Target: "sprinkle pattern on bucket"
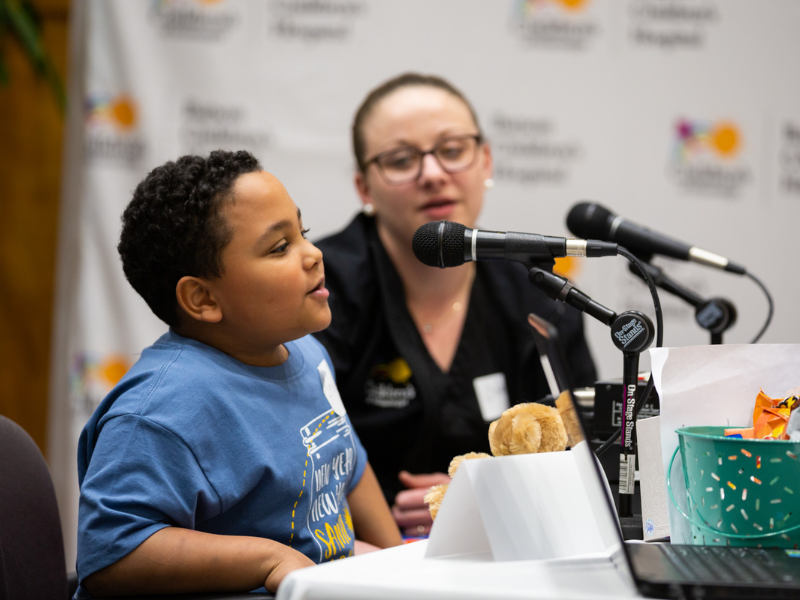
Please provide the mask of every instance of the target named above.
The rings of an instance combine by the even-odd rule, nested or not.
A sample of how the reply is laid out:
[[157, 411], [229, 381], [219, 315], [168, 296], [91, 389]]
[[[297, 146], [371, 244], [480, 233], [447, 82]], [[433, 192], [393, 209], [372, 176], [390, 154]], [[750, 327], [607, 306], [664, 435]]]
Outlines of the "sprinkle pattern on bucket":
[[686, 427], [678, 430], [687, 500], [689, 509], [685, 515], [692, 523], [692, 539], [694, 544], [715, 545], [798, 548], [800, 538], [800, 444], [791, 441], [724, 438], [724, 427]]

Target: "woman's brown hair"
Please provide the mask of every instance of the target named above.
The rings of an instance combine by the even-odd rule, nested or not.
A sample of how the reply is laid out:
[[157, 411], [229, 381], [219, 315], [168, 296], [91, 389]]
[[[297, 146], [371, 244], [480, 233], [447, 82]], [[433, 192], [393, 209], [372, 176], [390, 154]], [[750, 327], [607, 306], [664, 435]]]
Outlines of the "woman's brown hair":
[[358, 168], [363, 174], [365, 170], [365, 145], [363, 133], [364, 123], [372, 110], [378, 102], [395, 91], [404, 87], [423, 86], [441, 89], [451, 94], [460, 100], [466, 105], [477, 128], [480, 135], [481, 133], [480, 126], [474, 109], [463, 93], [443, 78], [437, 76], [408, 72], [390, 79], [371, 91], [366, 97], [360, 106], [355, 115], [352, 127], [352, 137], [353, 149]]

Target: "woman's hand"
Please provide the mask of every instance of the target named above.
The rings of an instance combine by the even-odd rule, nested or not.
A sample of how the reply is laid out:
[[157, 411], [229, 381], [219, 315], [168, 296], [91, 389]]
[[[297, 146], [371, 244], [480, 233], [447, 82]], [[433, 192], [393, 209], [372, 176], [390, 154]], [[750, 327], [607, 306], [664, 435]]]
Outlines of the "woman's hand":
[[357, 556], [381, 550], [378, 546], [356, 539], [354, 542], [354, 555]]
[[427, 490], [436, 485], [450, 483], [450, 478], [445, 474], [440, 472], [425, 474], [412, 474], [406, 471], [401, 471], [398, 476], [401, 483], [409, 489], [399, 492], [396, 497], [392, 509], [393, 515], [399, 526], [405, 535], [410, 537], [428, 535], [433, 522], [427, 504], [423, 501]]

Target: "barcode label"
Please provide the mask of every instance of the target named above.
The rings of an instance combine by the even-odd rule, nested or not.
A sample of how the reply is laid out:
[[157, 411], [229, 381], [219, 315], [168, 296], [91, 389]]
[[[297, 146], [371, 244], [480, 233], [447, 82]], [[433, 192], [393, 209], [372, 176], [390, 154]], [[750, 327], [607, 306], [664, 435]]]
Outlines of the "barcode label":
[[635, 454], [620, 454], [619, 483], [619, 494], [634, 494], [635, 468]]

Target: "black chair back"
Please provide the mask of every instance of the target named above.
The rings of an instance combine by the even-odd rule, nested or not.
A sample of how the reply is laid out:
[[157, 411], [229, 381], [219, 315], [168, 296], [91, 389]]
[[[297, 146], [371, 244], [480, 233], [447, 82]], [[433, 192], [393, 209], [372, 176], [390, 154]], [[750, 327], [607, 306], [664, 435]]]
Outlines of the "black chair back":
[[0, 600], [66, 600], [68, 596], [66, 567], [61, 527], [56, 498], [49, 471], [41, 452], [28, 434], [14, 422], [0, 415]]

